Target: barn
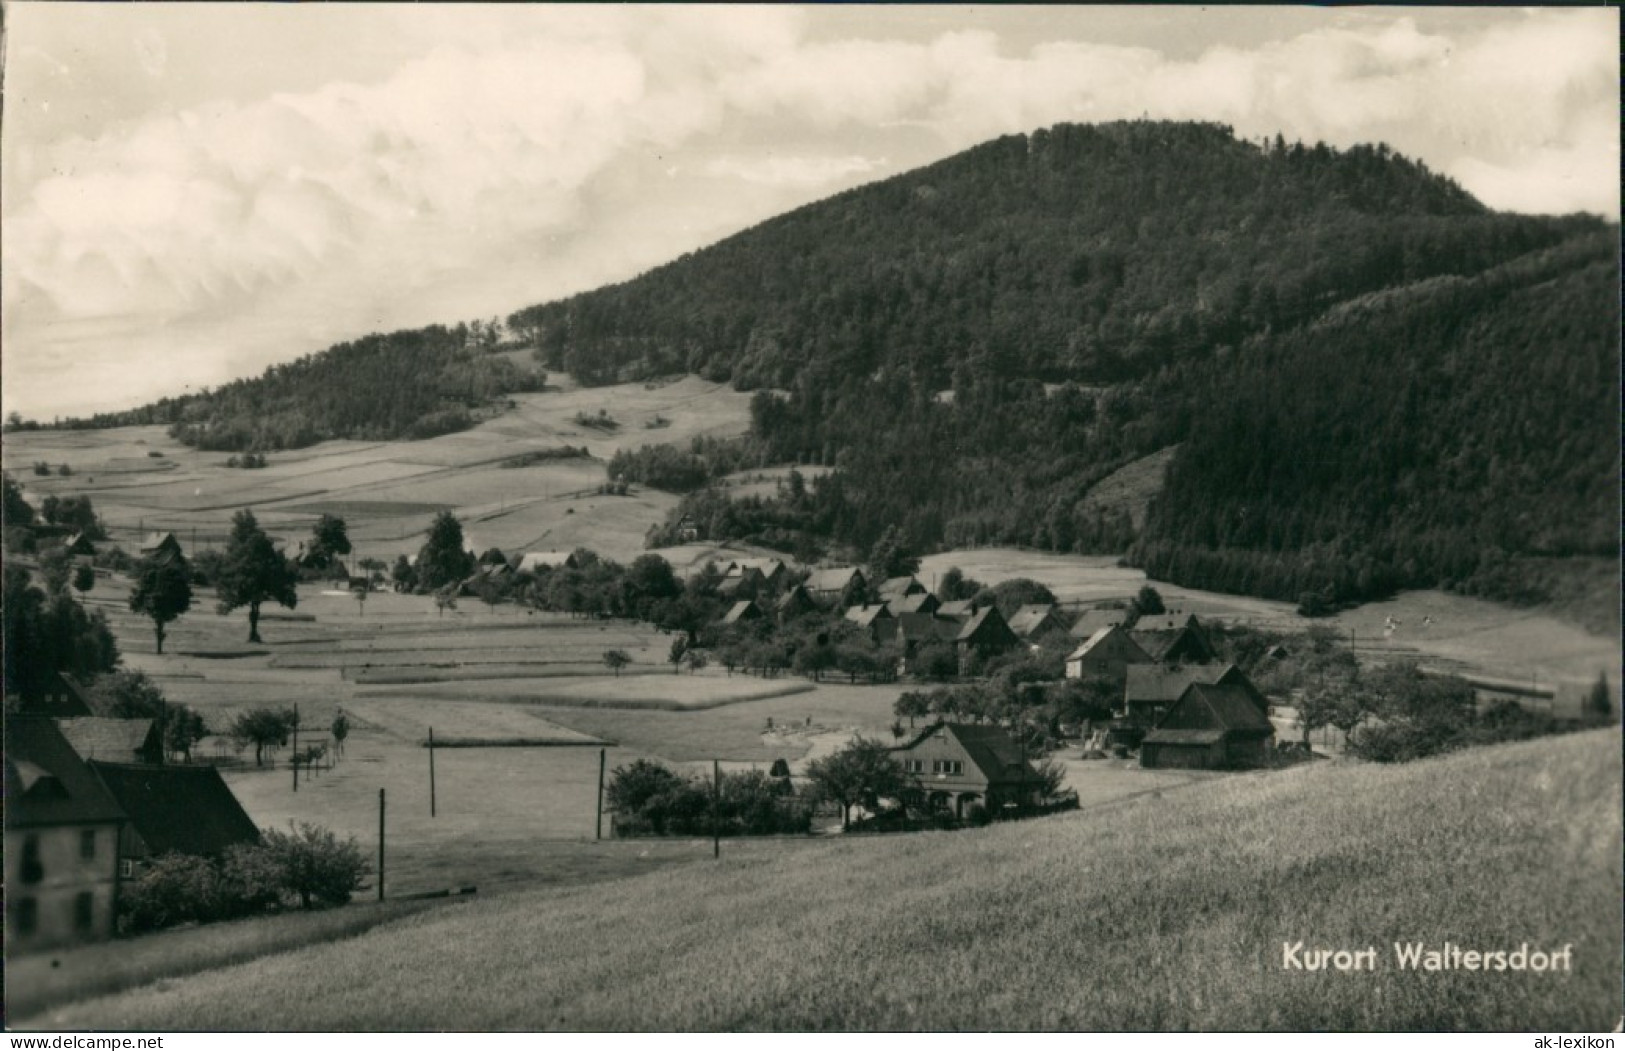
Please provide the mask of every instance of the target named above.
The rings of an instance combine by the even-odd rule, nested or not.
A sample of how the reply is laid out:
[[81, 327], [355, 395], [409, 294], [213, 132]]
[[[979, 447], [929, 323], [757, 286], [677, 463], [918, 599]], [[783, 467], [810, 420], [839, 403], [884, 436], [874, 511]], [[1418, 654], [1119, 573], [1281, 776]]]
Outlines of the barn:
[[1211, 769], [1244, 768], [1259, 765], [1264, 759], [1275, 728], [1241, 685], [1192, 683], [1152, 731], [1145, 736], [1140, 745], [1140, 765], [1145, 768], [1188, 768]]

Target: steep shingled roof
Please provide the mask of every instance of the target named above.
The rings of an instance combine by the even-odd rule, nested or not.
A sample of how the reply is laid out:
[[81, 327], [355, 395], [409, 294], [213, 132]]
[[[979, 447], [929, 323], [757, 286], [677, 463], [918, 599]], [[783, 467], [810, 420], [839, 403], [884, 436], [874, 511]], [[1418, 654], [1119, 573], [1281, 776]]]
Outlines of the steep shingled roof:
[[969, 756], [984, 778], [990, 782], [1001, 782], [1032, 780], [1038, 776], [1029, 763], [1026, 763], [1019, 747], [1002, 728], [990, 725], [951, 723], [938, 723], [926, 728], [905, 744], [892, 748], [893, 752], [908, 751], [939, 731], [952, 735]]
[[96, 759], [117, 762], [132, 762], [144, 753], [154, 754], [159, 744], [153, 719], [130, 719], [97, 717], [57, 718], [56, 725], [77, 755], [86, 761]]
[[258, 841], [259, 831], [213, 766], [158, 766], [97, 762], [88, 765], [129, 818], [133, 830], [151, 855], [173, 852], [203, 856], [217, 855], [233, 844]]
[[1243, 731], [1272, 735], [1275, 727], [1260, 710], [1244, 688], [1234, 684], [1211, 685], [1196, 683], [1191, 685], [1157, 725], [1158, 730], [1198, 729], [1202, 730], [1215, 729], [1231, 732]]
[[1008, 625], [1015, 634], [1023, 638], [1028, 638], [1043, 627], [1054, 615], [1057, 607], [1053, 604], [1034, 604], [1021, 606], [1008, 620]]
[[4, 821], [7, 829], [120, 821], [125, 817], [118, 804], [70, 744], [52, 719], [8, 714], [4, 729]]
[[1126, 624], [1129, 618], [1129, 611], [1122, 609], [1091, 609], [1083, 612], [1074, 623], [1068, 633], [1074, 638], [1088, 639], [1101, 629]]

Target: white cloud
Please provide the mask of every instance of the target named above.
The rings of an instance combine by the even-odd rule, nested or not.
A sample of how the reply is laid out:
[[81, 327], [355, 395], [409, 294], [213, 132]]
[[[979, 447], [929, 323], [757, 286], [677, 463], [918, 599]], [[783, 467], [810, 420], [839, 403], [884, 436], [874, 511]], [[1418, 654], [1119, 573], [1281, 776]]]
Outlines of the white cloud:
[[854, 175], [865, 175], [886, 168], [886, 161], [856, 155], [840, 156], [786, 156], [744, 157], [731, 155], [714, 159], [705, 168], [706, 173], [714, 177], [735, 178], [752, 183], [775, 186], [818, 187]]
[[[63, 397], [62, 363], [116, 358], [132, 347], [164, 347], [214, 383], [221, 360], [247, 371], [362, 331], [498, 312], [621, 277], [857, 180], [927, 162], [991, 136], [1065, 122], [1151, 117], [1226, 121], [1248, 136], [1275, 134], [1342, 145], [1381, 139], [1455, 177], [1493, 206], [1535, 211], [1591, 210], [1618, 215], [1618, 12], [1537, 10], [1451, 24], [1446, 16], [1332, 18], [1320, 29], [1168, 58], [1152, 47], [1090, 42], [1085, 11], [1065, 36], [1017, 49], [992, 28], [922, 32], [907, 40], [832, 33], [809, 34], [807, 13], [791, 8], [484, 7], [404, 10], [390, 28], [367, 8], [255, 9], [271, 42], [246, 70], [243, 83], [274, 83], [267, 66], [299, 64], [295, 90], [209, 98], [198, 77], [219, 77], [218, 62], [157, 9], [111, 12], [125, 81], [85, 79], [85, 59], [49, 38], [50, 55], [14, 35], [45, 14], [29, 9], [13, 28], [12, 51], [27, 61], [10, 69], [1, 268], [7, 407]], [[133, 96], [187, 100], [83, 126], [37, 117], [51, 101], [114, 98], [127, 81]], [[356, 59], [357, 78], [311, 82], [299, 45], [320, 70], [346, 69], [344, 49], [297, 26], [371, 27], [381, 38]], [[202, 8], [213, 33], [232, 28], [235, 11]], [[147, 370], [147, 383], [170, 382], [169, 370]], [[131, 400], [164, 392], [128, 387]]]

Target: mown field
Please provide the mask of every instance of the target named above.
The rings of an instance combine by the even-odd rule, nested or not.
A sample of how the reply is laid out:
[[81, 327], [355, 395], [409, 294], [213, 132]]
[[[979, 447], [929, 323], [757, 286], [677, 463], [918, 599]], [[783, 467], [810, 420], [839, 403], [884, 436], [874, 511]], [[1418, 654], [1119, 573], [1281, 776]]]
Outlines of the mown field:
[[[570, 550], [583, 545], [620, 560], [642, 552], [644, 535], [676, 502], [675, 496], [647, 489], [622, 497], [601, 497], [594, 491], [605, 479], [603, 465], [618, 449], [667, 442], [684, 449], [696, 435], [731, 437], [747, 431], [749, 395], [692, 376], [665, 383], [640, 383], [514, 395], [512, 409], [467, 431], [418, 442], [327, 442], [307, 449], [269, 453], [267, 468], [252, 470], [225, 467], [228, 454], [190, 449], [168, 438], [161, 426], [94, 431], [38, 431], [7, 434], [0, 461], [36, 502], [48, 494], [90, 494], [117, 542], [131, 547], [143, 530], [174, 529], [187, 545], [222, 541], [235, 510], [251, 507], [269, 532], [291, 540], [300, 539], [322, 512], [345, 515], [359, 556], [385, 559], [417, 551], [423, 530], [438, 510], [455, 510], [478, 548]], [[524, 468], [502, 469], [500, 462], [517, 454], [566, 446], [587, 448], [591, 458], [556, 460]], [[30, 467], [38, 461], [71, 467], [70, 476], [35, 476]], [[596, 417], [601, 410], [617, 423], [612, 429], [577, 424], [578, 414]]]
[[[1399, 767], [1320, 764], [1122, 801], [1084, 812], [970, 832], [830, 840], [785, 856], [742, 853], [675, 873], [507, 896], [403, 919], [352, 938], [61, 1008], [21, 1026], [132, 1029], [487, 1030], [491, 1029], [646, 1030], [1322, 1030], [1605, 1031], [1617, 1023], [1622, 973], [1620, 754], [1615, 730], [1483, 749]], [[1450, 942], [1478, 948], [1574, 947], [1571, 973], [1404, 972], [1392, 962], [1391, 942]], [[1302, 973], [1283, 968], [1283, 942], [1380, 950], [1373, 973]]]
[[[1621, 659], [1617, 637], [1594, 633], [1539, 609], [1516, 609], [1495, 603], [1437, 591], [1404, 592], [1391, 600], [1369, 603], [1333, 616], [1311, 620], [1298, 616], [1290, 603], [1188, 589], [1152, 581], [1169, 609], [1286, 632], [1300, 632], [1315, 624], [1329, 627], [1354, 644], [1362, 657], [1415, 659], [1446, 670], [1490, 675], [1525, 683], [1575, 688], [1592, 683], [1603, 670], [1614, 684], [1621, 682]], [[929, 584], [954, 566], [967, 576], [990, 585], [1016, 577], [1029, 577], [1045, 583], [1064, 604], [1131, 599], [1148, 581], [1140, 570], [1119, 566], [1113, 556], [1070, 556], [1008, 548], [976, 548], [938, 553], [923, 559], [919, 578]], [[1612, 567], [1617, 592], [1617, 564]]]

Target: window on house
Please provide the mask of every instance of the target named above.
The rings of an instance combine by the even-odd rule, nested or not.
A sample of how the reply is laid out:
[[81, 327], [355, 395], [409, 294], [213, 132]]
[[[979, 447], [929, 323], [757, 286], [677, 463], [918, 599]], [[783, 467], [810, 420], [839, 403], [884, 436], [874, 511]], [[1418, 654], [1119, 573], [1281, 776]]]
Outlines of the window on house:
[[80, 836], [80, 855], [83, 860], [93, 860], [96, 854], [96, 832], [92, 830], [83, 830]]
[[935, 760], [933, 763], [933, 773], [942, 774], [958, 774], [962, 773], [962, 762], [950, 760]]
[[87, 891], [76, 895], [74, 903], [74, 922], [76, 930], [83, 932], [91, 930], [94, 925], [94, 895]]
[[38, 835], [29, 834], [24, 840], [20, 874], [22, 881], [26, 884], [38, 883], [43, 877], [43, 867], [40, 857], [40, 847]]
[[925, 769], [925, 765], [923, 760], [915, 759], [909, 759], [904, 761], [904, 768], [906, 773], [923, 773]]
[[121, 878], [128, 879], [133, 878], [135, 874], [134, 865], [134, 861], [130, 859], [121, 859], [120, 864], [120, 874]]
[[30, 897], [25, 897], [16, 901], [15, 910], [15, 922], [17, 933], [21, 936], [28, 936], [34, 934], [37, 928], [38, 909], [36, 900]]

